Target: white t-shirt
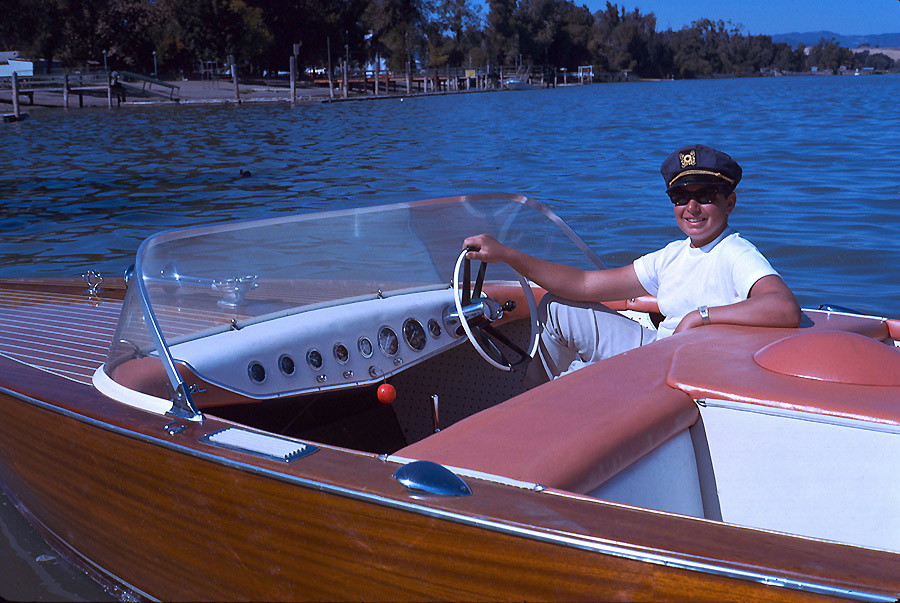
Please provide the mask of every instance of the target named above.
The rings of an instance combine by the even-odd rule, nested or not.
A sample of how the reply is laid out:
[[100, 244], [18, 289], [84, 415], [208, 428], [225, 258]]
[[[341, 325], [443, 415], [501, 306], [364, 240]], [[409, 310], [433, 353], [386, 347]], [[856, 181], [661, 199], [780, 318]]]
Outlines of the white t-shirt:
[[689, 238], [672, 242], [662, 249], [635, 259], [634, 266], [638, 279], [647, 292], [656, 296], [661, 313], [667, 318], [659, 325], [657, 339], [671, 335], [685, 315], [703, 305], [711, 307], [733, 304], [748, 298], [752, 286], [763, 276], [778, 274], [756, 247], [730, 228], [726, 229], [716, 240], [700, 248], [692, 248]]

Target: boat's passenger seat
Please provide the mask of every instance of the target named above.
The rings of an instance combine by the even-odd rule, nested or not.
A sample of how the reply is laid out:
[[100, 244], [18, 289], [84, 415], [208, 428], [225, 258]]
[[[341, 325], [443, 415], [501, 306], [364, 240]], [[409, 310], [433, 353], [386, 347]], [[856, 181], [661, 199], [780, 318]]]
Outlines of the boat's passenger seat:
[[450, 466], [496, 474], [559, 489], [634, 504], [695, 515], [703, 515], [697, 466], [689, 428], [697, 422], [700, 413], [689, 395], [665, 385], [664, 371], [635, 371], [635, 366], [664, 366], [671, 360], [671, 346], [655, 345], [635, 350], [583, 369], [483, 411], [396, 452], [401, 457], [429, 460]]

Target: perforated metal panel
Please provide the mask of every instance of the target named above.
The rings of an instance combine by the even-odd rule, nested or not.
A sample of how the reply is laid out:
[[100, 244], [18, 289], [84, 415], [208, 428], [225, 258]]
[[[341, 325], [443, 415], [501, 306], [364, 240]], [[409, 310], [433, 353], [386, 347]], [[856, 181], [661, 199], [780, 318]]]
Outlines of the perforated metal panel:
[[[469, 341], [464, 339], [457, 347], [396, 376], [390, 380], [398, 392], [394, 409], [402, 429], [409, 443], [417, 441], [433, 433], [432, 395], [439, 396], [439, 427], [443, 429], [470, 415], [495, 405], [523, 392], [522, 372], [504, 372], [489, 365], [477, 354]], [[526, 322], [518, 321], [500, 328], [501, 332], [522, 347], [527, 347], [529, 328]]]

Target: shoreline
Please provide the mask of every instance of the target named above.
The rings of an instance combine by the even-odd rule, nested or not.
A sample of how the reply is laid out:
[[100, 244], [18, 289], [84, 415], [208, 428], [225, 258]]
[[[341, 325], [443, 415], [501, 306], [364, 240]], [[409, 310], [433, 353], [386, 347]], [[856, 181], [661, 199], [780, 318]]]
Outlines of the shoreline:
[[[215, 105], [226, 105], [284, 103], [292, 105], [306, 105], [439, 96], [450, 96], [460, 94], [507, 92], [505, 88], [475, 88], [463, 90], [413, 91], [408, 93], [395, 91], [376, 94], [353, 91], [345, 98], [336, 87], [333, 99], [328, 88], [303, 83], [296, 86], [296, 100], [292, 101], [289, 86], [274, 86], [269, 83], [239, 83], [239, 98], [235, 98], [234, 85], [224, 80], [209, 81], [195, 80], [178, 81], [162, 80], [163, 83], [178, 87], [178, 101], [149, 96], [127, 96], [121, 102], [113, 96], [113, 104], [111, 108], [106, 94], [85, 95], [79, 100], [74, 92], [69, 94], [69, 107], [64, 107], [62, 90], [44, 90], [37, 88], [26, 91], [33, 95], [31, 103], [20, 95], [19, 110], [25, 120], [29, 114], [62, 109], [106, 109], [120, 107]], [[13, 109], [11, 98], [0, 98], [0, 116], [12, 115]], [[824, 77], [831, 74], [813, 72], [782, 74], [786, 77]], [[638, 78], [621, 83], [641, 83], [674, 81], [668, 79]], [[557, 84], [559, 88], [584, 85], [603, 85], [597, 82], [589, 84]], [[713, 76], [709, 78], [698, 78], [697, 81], [722, 78]], [[756, 75], [748, 77], [772, 77], [772, 75]], [[843, 73], [838, 75], [853, 75], [853, 73]]]
[[[293, 105], [306, 105], [434, 96], [504, 91], [500, 89], [476, 89], [453, 91], [440, 91], [384, 92], [377, 94], [352, 91], [345, 99], [336, 88], [333, 99], [328, 88], [301, 84], [296, 87], [296, 100], [292, 101], [290, 88], [266, 84], [240, 83], [238, 87], [238, 98], [235, 98], [234, 84], [224, 81], [205, 81], [189, 80], [185, 81], [163, 81], [178, 88], [178, 101], [148, 96], [125, 96], [122, 102], [113, 94], [112, 108], [170, 105], [230, 105], [272, 103], [285, 103]], [[85, 95], [79, 100], [76, 94], [70, 92], [68, 108], [64, 106], [62, 91], [36, 89], [28, 91], [33, 95], [32, 103], [20, 96], [19, 107], [20, 114], [57, 110], [106, 109], [110, 108], [106, 94]], [[12, 113], [12, 103], [10, 98], [0, 98], [0, 114]]]

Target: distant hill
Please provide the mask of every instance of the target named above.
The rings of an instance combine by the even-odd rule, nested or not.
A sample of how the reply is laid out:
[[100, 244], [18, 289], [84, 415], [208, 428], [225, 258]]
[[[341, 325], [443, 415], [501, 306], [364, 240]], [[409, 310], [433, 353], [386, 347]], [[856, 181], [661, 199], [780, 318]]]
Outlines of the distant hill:
[[796, 32], [772, 35], [772, 41], [788, 43], [795, 48], [800, 42], [807, 46], [813, 46], [819, 43], [822, 39], [829, 40], [833, 39], [841, 46], [845, 48], [854, 49], [867, 43], [872, 49], [879, 48], [895, 48], [900, 47], [900, 33], [864, 35], [843, 35], [828, 31], [817, 31], [802, 33]]

